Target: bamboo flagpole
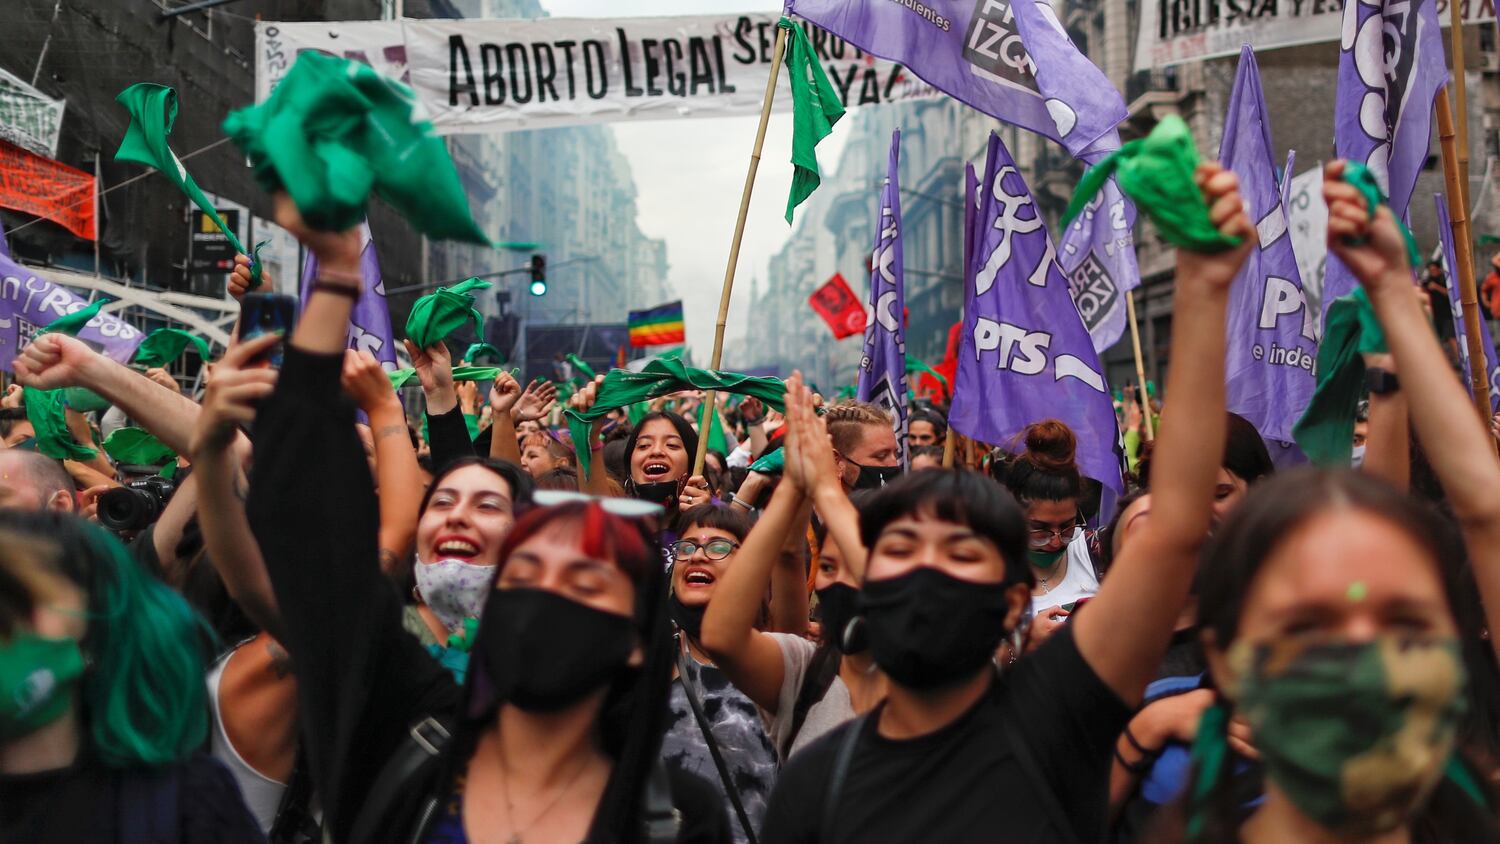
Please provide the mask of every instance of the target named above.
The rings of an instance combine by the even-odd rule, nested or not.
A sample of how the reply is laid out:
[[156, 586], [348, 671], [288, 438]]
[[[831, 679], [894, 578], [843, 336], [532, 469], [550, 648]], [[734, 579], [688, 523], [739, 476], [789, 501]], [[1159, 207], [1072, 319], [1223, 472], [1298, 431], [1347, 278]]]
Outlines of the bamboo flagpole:
[[[724, 337], [738, 258], [752, 194], [786, 43], [788, 29], [778, 27], [761, 113], [743, 189], [723, 284], [709, 369], [716, 371], [720, 368]], [[700, 422], [698, 445], [691, 474], [697, 476], [702, 474], [706, 454], [711, 414], [717, 411], [717, 391], [709, 390], [704, 397], [704, 407]]]
[[1468, 209], [1470, 160], [1465, 69], [1465, 46], [1461, 6], [1468, 5], [1450, 1], [1448, 5], [1450, 12], [1451, 59], [1456, 120], [1457, 170], [1459, 193], [1459, 203]]
[[1468, 210], [1464, 192], [1460, 184], [1462, 176], [1457, 150], [1453, 111], [1446, 90], [1440, 90], [1436, 99], [1436, 108], [1446, 192], [1457, 265], [1454, 269], [1460, 286], [1460, 302], [1465, 325], [1466, 342], [1469, 350], [1469, 377], [1476, 410], [1486, 425], [1491, 420], [1486, 358], [1494, 352], [1484, 348], [1479, 322], [1482, 317], [1478, 305]]
[[945, 438], [943, 460], [942, 464], [943, 468], [950, 468], [953, 466], [956, 448], [956, 442], [959, 436], [955, 430], [950, 427]]
[[1145, 371], [1133, 294], [1133, 289], [1127, 292], [1127, 314], [1131, 335], [1139, 389], [1138, 401], [1141, 405], [1143, 416], [1145, 441], [1149, 442], [1154, 439], [1154, 430], [1149, 395], [1146, 385]]

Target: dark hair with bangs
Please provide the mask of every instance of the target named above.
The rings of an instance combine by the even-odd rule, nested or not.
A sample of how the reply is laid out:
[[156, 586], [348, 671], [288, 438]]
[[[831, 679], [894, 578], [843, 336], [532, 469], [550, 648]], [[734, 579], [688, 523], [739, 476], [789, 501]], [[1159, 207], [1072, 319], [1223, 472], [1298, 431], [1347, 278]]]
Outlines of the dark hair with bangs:
[[449, 461], [433, 478], [420, 502], [419, 513], [425, 512], [434, 493], [439, 487], [443, 479], [458, 470], [472, 466], [479, 466], [488, 470], [498, 476], [508, 484], [515, 515], [520, 516], [531, 503], [535, 486], [532, 477], [520, 467], [507, 461], [486, 457], [468, 456]]
[[[653, 411], [645, 415], [631, 430], [626, 442], [624, 454], [627, 491], [633, 480], [630, 473], [631, 458], [635, 452], [638, 440], [645, 427], [650, 423], [660, 419], [668, 421], [682, 441], [685, 451], [690, 455], [696, 454], [698, 443], [698, 436], [687, 419], [677, 413], [669, 411]], [[691, 471], [691, 456], [689, 462], [689, 471]]]
[[739, 509], [715, 502], [711, 502], [697, 505], [680, 513], [675, 523], [675, 532], [680, 536], [693, 526], [719, 530], [732, 534], [738, 540], [743, 542], [754, 523], [753, 517]]
[[880, 534], [893, 522], [903, 517], [928, 514], [942, 521], [966, 526], [998, 547], [1005, 564], [1005, 583], [1033, 583], [1033, 577], [1026, 555], [1026, 528], [1023, 513], [1014, 496], [996, 481], [976, 472], [939, 469], [927, 469], [905, 474], [872, 494], [859, 508], [861, 541], [867, 549], [873, 549]]

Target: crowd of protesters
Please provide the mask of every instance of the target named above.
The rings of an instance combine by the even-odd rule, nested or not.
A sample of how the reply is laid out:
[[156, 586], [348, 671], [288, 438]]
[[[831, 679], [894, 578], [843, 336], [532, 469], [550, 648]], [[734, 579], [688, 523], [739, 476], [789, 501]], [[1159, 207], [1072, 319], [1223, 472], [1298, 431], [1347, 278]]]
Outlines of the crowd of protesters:
[[[1500, 459], [1452, 368], [1452, 319], [1435, 330], [1396, 220], [1344, 181], [1340, 161], [1326, 170], [1329, 248], [1359, 278], [1390, 348], [1370, 365], [1392, 375], [1364, 405], [1349, 469], [1277, 468], [1254, 426], [1225, 411], [1226, 306], [1249, 243], [1215, 254], [1178, 251], [1170, 368], [1161, 393], [1126, 391], [1120, 406], [1131, 488], [1112, 508], [1075, 462], [1078, 435], [1058, 420], [1038, 419], [1012, 443], [972, 443], [947, 427], [944, 402], [923, 402], [909, 418], [907, 466], [890, 415], [873, 405], [823, 397], [793, 373], [777, 409], [754, 397], [722, 406], [723, 441], [696, 472], [704, 394], [688, 390], [599, 416], [576, 443], [561, 414], [595, 411], [607, 377], [519, 380], [502, 369], [486, 392], [454, 376], [455, 357], [443, 343], [406, 346], [422, 390], [422, 418], [412, 419], [378, 361], [345, 348], [361, 253], [358, 232], [314, 231], [279, 194], [276, 219], [317, 257], [320, 274], [291, 332], [240, 340], [209, 367], [201, 395], [184, 395], [168, 375], [131, 371], [63, 333], [43, 333], [18, 354], [0, 431], [0, 842], [855, 842], [896, 841], [1491, 842], [1500, 840], [1500, 676], [1489, 633], [1500, 615]], [[22, 405], [32, 390], [88, 389], [111, 409], [67, 416], [83, 446], [111, 413], [146, 430], [173, 454], [150, 468], [42, 456]], [[1196, 175], [1220, 234], [1254, 237], [1233, 175], [1208, 162]], [[116, 492], [154, 502], [149, 519], [118, 519]], [[250, 285], [243, 255], [230, 288], [239, 297]]]

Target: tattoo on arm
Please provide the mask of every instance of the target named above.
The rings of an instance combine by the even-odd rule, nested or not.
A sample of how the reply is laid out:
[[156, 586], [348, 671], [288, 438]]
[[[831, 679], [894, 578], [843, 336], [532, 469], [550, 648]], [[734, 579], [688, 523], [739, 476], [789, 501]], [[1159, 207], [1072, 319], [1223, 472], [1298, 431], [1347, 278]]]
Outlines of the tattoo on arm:
[[389, 436], [399, 435], [408, 436], [408, 430], [405, 425], [400, 425], [393, 424], [380, 427], [374, 432], [374, 436], [377, 440]]

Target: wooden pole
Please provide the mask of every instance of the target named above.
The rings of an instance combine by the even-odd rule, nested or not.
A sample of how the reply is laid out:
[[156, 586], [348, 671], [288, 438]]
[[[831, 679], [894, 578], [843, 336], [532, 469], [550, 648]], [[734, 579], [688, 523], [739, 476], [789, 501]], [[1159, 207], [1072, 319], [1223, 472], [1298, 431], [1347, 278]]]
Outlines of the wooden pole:
[[1435, 98], [1443, 167], [1452, 236], [1456, 251], [1454, 271], [1460, 286], [1460, 302], [1465, 324], [1466, 341], [1469, 351], [1469, 376], [1476, 410], [1487, 427], [1491, 415], [1487, 373], [1487, 358], [1495, 352], [1484, 347], [1479, 321], [1482, 317], [1478, 305], [1467, 204], [1460, 183], [1461, 177], [1452, 108], [1445, 89]]
[[[718, 370], [721, 365], [722, 350], [735, 273], [754, 184], [783, 57], [787, 33], [785, 28], [778, 27], [773, 53], [773, 58], [764, 95], [761, 113], [743, 189], [723, 283], [710, 365], [710, 370]], [[700, 427], [700, 435], [691, 475], [701, 475], [706, 455], [709, 414], [716, 411], [717, 391], [709, 390], [704, 397], [705, 410]]]
[[1145, 442], [1154, 440], [1154, 430], [1151, 405], [1147, 389], [1145, 371], [1133, 294], [1132, 290], [1127, 292], [1127, 312], [1132, 342], [1139, 389], [1138, 401], [1141, 405], [1143, 414]]
[[959, 435], [950, 427], [945, 438], [943, 462], [942, 463], [943, 468], [950, 468], [953, 466], [956, 449], [956, 441]]
[[1465, 68], [1465, 44], [1461, 6], [1468, 5], [1449, 0], [1450, 18], [1451, 57], [1454, 95], [1454, 107], [1456, 114], [1457, 173], [1459, 190], [1458, 203], [1469, 209], [1469, 142]]

